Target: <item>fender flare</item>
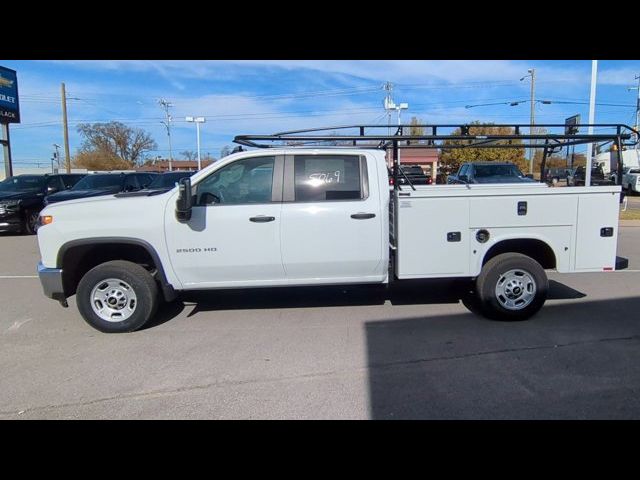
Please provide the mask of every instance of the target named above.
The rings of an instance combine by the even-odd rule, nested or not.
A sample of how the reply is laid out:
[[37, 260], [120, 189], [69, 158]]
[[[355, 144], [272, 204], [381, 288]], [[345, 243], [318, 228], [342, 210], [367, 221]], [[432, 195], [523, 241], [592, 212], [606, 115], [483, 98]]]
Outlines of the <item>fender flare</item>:
[[56, 260], [56, 267], [64, 269], [63, 260], [68, 250], [74, 247], [101, 244], [113, 244], [115, 243], [133, 245], [141, 247], [145, 249], [152, 259], [157, 269], [157, 277], [164, 297], [166, 301], [172, 301], [178, 296], [172, 284], [168, 282], [164, 269], [164, 267], [156, 250], [149, 242], [141, 239], [126, 237], [97, 237], [93, 238], [89, 238], [72, 240], [65, 243], [60, 247]]

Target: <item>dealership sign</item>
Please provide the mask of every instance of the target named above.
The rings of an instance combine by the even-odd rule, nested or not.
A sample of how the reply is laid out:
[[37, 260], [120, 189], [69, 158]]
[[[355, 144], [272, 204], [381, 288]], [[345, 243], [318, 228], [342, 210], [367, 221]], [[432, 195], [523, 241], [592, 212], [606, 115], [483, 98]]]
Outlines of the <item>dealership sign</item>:
[[4, 67], [0, 67], [0, 123], [20, 123], [20, 118], [18, 94], [17, 76], [15, 71]]

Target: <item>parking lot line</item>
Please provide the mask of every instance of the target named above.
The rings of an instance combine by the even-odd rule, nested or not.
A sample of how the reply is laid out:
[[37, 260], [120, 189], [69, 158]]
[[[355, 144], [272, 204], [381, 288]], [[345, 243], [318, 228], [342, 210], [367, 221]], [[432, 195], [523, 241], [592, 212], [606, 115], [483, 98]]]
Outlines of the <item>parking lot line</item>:
[[36, 275], [8, 275], [6, 276], [0, 276], [0, 279], [26, 279], [24, 278], [31, 279], [36, 279], [39, 277]]

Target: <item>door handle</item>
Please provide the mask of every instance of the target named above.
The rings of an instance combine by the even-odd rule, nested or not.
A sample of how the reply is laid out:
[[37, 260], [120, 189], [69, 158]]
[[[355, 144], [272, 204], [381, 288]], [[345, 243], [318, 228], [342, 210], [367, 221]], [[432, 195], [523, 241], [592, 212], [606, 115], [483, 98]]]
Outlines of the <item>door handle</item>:
[[275, 220], [275, 217], [271, 216], [258, 216], [249, 218], [250, 222], [260, 223], [264, 223], [271, 222]]
[[351, 218], [359, 220], [375, 218], [373, 217], [377, 216], [373, 213], [356, 213], [358, 214], [353, 214], [352, 213]]

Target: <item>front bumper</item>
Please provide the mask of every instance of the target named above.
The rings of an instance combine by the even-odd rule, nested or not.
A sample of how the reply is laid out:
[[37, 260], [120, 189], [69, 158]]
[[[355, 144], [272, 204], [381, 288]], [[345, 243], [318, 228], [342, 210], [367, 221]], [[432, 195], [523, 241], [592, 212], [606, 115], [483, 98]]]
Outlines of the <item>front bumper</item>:
[[48, 268], [43, 265], [42, 262], [39, 262], [37, 268], [39, 278], [42, 285], [44, 294], [49, 298], [57, 300], [64, 306], [66, 306], [66, 296], [64, 292], [63, 281], [63, 273], [62, 269], [54, 268]]
[[0, 206], [0, 231], [21, 231], [23, 222], [21, 214], [17, 211], [7, 211], [5, 207]]

